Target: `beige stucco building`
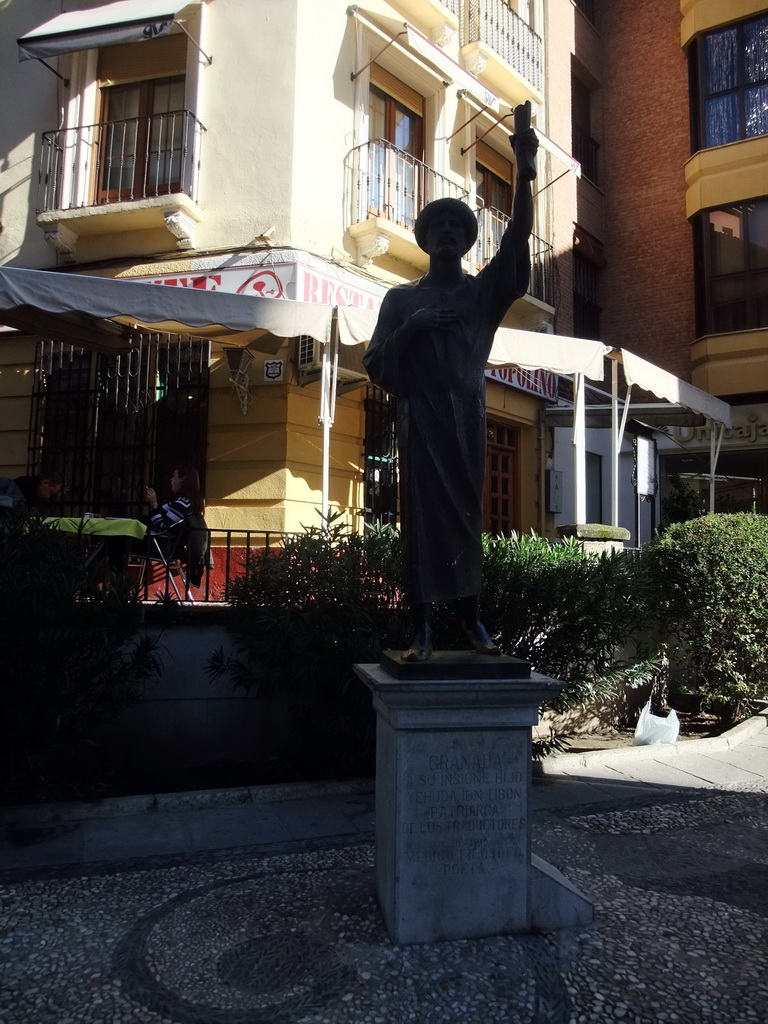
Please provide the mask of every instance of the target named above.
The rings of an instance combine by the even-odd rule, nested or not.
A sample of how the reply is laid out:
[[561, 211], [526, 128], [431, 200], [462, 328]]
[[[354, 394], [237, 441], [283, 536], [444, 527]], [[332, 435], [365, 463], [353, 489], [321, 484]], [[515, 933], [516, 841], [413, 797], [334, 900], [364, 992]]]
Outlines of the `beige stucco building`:
[[[17, 98], [0, 128], [2, 212], [0, 259], [7, 267], [53, 270], [71, 276], [73, 290], [95, 276], [375, 310], [388, 286], [420, 276], [428, 265], [411, 232], [417, 212], [433, 197], [457, 195], [479, 211], [480, 239], [465, 265], [473, 274], [492, 256], [510, 207], [514, 167], [509, 138], [512, 107], [530, 99], [535, 126], [542, 130], [531, 292], [510, 310], [505, 325], [571, 333], [570, 279], [576, 190], [567, 70], [581, 16], [569, 0], [371, 0], [351, 7], [345, 0], [130, 0], [108, 5], [79, 0], [62, 20], [55, 0], [0, 3], [3, 93]], [[291, 530], [315, 523], [322, 498], [321, 347], [310, 339], [285, 338], [281, 346], [249, 344], [250, 363], [226, 359], [226, 344], [146, 332], [137, 348], [90, 343], [88, 328], [45, 333], [28, 320], [26, 332], [3, 332], [0, 348], [0, 474], [63, 468], [73, 508], [138, 511], [138, 491], [148, 477], [160, 491], [175, 460], [195, 461], [204, 475], [208, 525], [230, 529]], [[501, 371], [488, 381], [489, 455], [488, 525], [496, 529], [549, 530], [543, 475], [548, 450], [539, 412], [556, 390], [552, 376]], [[367, 384], [357, 351], [343, 351], [329, 450], [328, 500], [356, 525], [394, 512], [391, 403]]]

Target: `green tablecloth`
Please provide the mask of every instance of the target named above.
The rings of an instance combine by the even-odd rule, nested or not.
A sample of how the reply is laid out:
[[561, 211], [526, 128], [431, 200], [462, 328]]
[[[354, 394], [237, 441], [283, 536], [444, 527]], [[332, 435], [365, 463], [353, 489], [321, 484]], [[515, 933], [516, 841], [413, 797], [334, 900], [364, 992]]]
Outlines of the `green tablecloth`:
[[119, 518], [85, 518], [49, 517], [43, 521], [54, 528], [64, 532], [80, 534], [86, 536], [106, 537], [111, 536], [125, 536], [140, 540], [146, 536], [147, 528], [145, 524], [135, 519]]

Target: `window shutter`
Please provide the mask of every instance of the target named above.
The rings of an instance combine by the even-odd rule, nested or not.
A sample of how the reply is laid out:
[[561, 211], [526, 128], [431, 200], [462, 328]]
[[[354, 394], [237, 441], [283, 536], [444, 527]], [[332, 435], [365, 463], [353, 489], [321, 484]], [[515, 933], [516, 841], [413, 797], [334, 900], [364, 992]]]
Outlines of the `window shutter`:
[[383, 68], [374, 63], [370, 68], [370, 83], [377, 87], [421, 117], [424, 117], [424, 97]]
[[504, 181], [511, 184], [513, 180], [512, 169], [512, 165], [510, 161], [501, 156], [498, 152], [482, 141], [478, 141], [476, 145], [476, 157], [477, 161]]
[[186, 72], [187, 36], [179, 34], [138, 43], [123, 44], [102, 48], [99, 55], [98, 78], [102, 84], [122, 82], [138, 81], [181, 74]]

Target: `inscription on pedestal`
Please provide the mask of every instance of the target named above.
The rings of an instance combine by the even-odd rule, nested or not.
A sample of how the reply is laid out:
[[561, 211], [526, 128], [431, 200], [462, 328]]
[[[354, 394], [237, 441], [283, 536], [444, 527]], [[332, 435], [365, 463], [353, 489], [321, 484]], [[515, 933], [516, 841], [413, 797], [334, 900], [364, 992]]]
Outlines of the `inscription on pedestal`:
[[431, 875], [484, 875], [490, 871], [496, 872], [502, 863], [526, 865], [528, 857], [527, 806], [528, 784], [524, 738], [507, 738], [488, 752], [466, 753], [456, 749], [443, 752], [413, 751], [407, 767], [401, 772], [400, 783], [400, 820], [402, 861], [412, 870], [429, 865]]

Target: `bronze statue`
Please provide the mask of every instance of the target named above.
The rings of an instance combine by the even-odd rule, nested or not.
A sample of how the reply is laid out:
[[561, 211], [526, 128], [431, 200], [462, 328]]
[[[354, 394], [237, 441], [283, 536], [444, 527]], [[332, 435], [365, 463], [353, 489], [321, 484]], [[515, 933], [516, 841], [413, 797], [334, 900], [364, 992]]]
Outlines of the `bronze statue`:
[[370, 380], [397, 398], [401, 521], [403, 537], [405, 589], [415, 627], [413, 639], [400, 659], [418, 662], [428, 659], [433, 650], [432, 607], [435, 602], [459, 601], [463, 630], [477, 652], [494, 656], [501, 653], [478, 618], [482, 565], [482, 503], [486, 462], [485, 369], [496, 331], [511, 304], [527, 292], [530, 274], [529, 238], [533, 223], [532, 184], [538, 140], [530, 126], [530, 104], [515, 111], [515, 135], [511, 136], [517, 167], [512, 219], [504, 232], [497, 255], [474, 278], [463, 274], [461, 260], [477, 239], [477, 219], [466, 203], [444, 198], [427, 204], [415, 222], [415, 241], [430, 255], [429, 272], [419, 280], [392, 288], [386, 295], [364, 361]]

